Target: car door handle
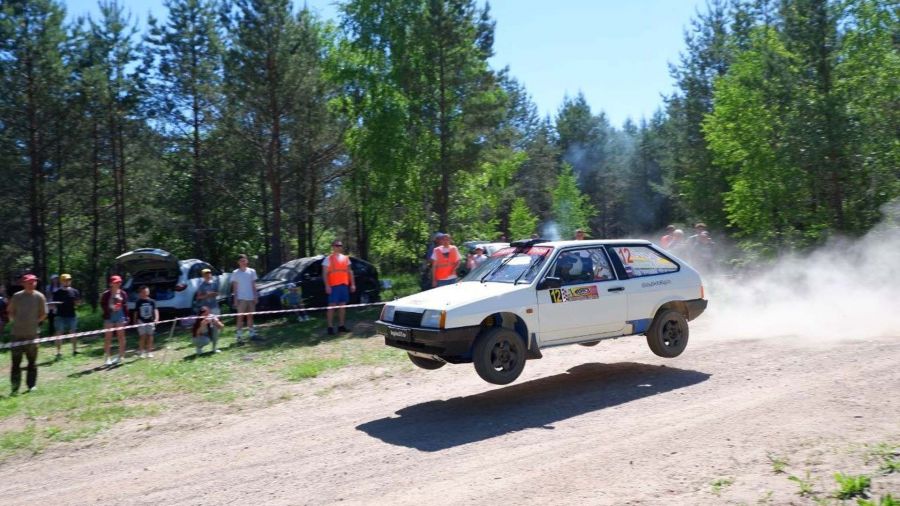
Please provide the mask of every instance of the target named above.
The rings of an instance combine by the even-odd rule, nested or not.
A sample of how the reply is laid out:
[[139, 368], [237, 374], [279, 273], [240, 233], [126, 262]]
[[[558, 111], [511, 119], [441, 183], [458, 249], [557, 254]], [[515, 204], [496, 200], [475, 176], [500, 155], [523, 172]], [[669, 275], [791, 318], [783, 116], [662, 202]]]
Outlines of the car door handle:
[[612, 288], [610, 288], [609, 287], [608, 292], [618, 292], [623, 291], [626, 289], [623, 287], [616, 287]]

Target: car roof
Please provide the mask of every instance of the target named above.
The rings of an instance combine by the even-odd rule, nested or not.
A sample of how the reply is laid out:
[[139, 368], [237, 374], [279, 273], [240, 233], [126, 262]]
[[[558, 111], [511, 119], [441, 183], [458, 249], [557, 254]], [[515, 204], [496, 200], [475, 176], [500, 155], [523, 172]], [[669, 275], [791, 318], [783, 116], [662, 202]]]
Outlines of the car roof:
[[585, 247], [594, 246], [609, 245], [613, 246], [620, 245], [651, 245], [650, 241], [642, 239], [599, 239], [597, 240], [565, 240], [540, 242], [533, 244], [536, 246], [551, 246], [557, 248], [571, 247], [578, 246]]

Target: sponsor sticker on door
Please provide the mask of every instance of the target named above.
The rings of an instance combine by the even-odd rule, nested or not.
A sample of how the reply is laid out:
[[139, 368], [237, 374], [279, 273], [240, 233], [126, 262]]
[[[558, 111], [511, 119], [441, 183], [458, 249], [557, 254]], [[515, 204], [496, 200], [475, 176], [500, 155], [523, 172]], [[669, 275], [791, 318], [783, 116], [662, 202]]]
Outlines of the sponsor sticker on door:
[[559, 303], [595, 299], [599, 298], [599, 293], [596, 285], [586, 286], [567, 288], [551, 289], [549, 293], [552, 303]]

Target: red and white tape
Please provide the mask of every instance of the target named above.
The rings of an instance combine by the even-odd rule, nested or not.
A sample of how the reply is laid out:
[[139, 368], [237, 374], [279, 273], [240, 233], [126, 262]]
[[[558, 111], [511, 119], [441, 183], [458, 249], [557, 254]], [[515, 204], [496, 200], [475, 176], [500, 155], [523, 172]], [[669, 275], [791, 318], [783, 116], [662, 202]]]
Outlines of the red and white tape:
[[[0, 343], [0, 349], [5, 349], [32, 344], [61, 341], [69, 339], [103, 334], [107, 332], [121, 330], [143, 327], [147, 325], [159, 325], [169, 323], [174, 324], [179, 321], [190, 320], [195, 320], [200, 317], [196, 315], [189, 316], [157, 321], [152, 323], [142, 323], [74, 333], [55, 336], [50, 336], [27, 340], [17, 341], [6, 343]], [[275, 310], [241, 313], [231, 313], [216, 315], [220, 319], [224, 318], [242, 316], [255, 315], [263, 315], [306, 312], [327, 310], [330, 307], [317, 307], [313, 308], [304, 308]], [[342, 306], [333, 306], [334, 309], [341, 308], [356, 308], [382, 305], [386, 302], [374, 302], [376, 303], [353, 304], [349, 304]]]

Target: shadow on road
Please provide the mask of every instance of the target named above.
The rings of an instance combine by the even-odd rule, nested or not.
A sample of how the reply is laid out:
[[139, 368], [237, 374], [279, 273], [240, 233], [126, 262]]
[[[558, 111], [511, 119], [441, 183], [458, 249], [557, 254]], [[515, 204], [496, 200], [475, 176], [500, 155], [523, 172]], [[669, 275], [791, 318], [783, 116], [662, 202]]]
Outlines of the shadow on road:
[[361, 424], [355, 428], [389, 444], [408, 447], [431, 452], [479, 441], [530, 428], [553, 429], [550, 424], [576, 416], [700, 383], [708, 379], [710, 374], [668, 367], [627, 362], [611, 364], [586, 364], [575, 367], [565, 373], [469, 396], [422, 403], [406, 407], [397, 412], [398, 417], [384, 418]]

